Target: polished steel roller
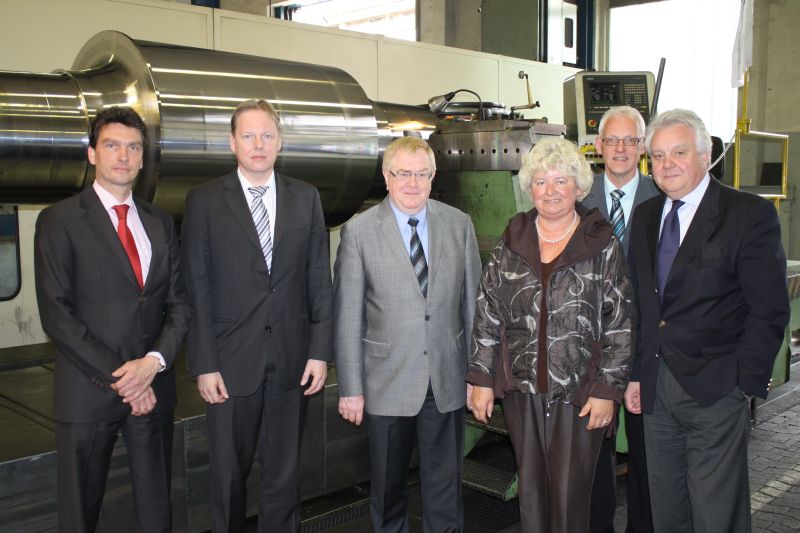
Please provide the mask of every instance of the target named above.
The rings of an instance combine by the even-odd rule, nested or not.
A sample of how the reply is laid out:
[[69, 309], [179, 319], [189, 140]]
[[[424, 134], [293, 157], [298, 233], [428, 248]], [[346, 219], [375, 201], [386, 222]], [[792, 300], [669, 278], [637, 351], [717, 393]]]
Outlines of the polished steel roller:
[[233, 170], [236, 161], [229, 149], [230, 116], [239, 102], [259, 97], [270, 101], [280, 113], [283, 145], [275, 170], [309, 182], [319, 189], [328, 226], [339, 224], [356, 212], [372, 190], [380, 190], [380, 161], [384, 148], [397, 136], [412, 134], [427, 137], [436, 126], [436, 116], [424, 107], [372, 102], [352, 76], [337, 68], [216, 51], [134, 40], [119, 32], [104, 31], [91, 38], [78, 54], [71, 69], [47, 74], [0, 72], [0, 203], [45, 203], [71, 195], [91, 183], [94, 169], [85, 162], [90, 120], [100, 109], [115, 105], [130, 106], [142, 115], [149, 131], [144, 166], [134, 191], [138, 198], [149, 199], [180, 219], [185, 193], [194, 186]]

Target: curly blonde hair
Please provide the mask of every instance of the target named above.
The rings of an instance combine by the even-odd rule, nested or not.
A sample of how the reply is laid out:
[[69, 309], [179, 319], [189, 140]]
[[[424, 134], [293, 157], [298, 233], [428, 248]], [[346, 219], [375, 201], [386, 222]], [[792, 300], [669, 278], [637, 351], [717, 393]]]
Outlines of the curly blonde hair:
[[559, 137], [540, 141], [522, 158], [522, 165], [519, 172], [520, 184], [524, 192], [530, 196], [533, 176], [538, 173], [556, 169], [563, 173], [565, 177], [570, 177], [575, 181], [578, 191], [577, 199], [582, 201], [590, 191], [594, 177], [589, 163], [574, 143]]

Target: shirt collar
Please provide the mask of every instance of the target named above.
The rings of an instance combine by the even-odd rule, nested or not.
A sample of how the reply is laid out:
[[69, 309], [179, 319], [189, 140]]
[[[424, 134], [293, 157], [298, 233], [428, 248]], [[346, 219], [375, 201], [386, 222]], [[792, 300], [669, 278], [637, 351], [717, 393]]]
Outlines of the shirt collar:
[[[241, 170], [241, 168], [237, 167], [237, 175], [239, 179], [241, 186], [246, 193], [250, 187], [254, 187], [254, 185], [246, 178]], [[274, 170], [272, 170], [268, 179], [264, 186], [266, 186], [269, 190], [274, 188], [275, 175]]]
[[[637, 170], [633, 178], [630, 180], [623, 186], [619, 188], [624, 194], [624, 197], [633, 197], [639, 182], [639, 172]], [[604, 173], [604, 180], [605, 194], [608, 195], [617, 188], [611, 181], [606, 173]]]
[[100, 200], [105, 210], [108, 211], [112, 210], [114, 206], [125, 204], [128, 205], [131, 210], [136, 210], [135, 204], [132, 198], [132, 193], [130, 193], [122, 203], [118, 200], [108, 191], [104, 188], [97, 181], [93, 181], [93, 188]]
[[414, 215], [408, 215], [396, 207], [390, 197], [389, 204], [396, 218], [398, 225], [402, 228], [408, 225], [408, 221], [412, 216], [418, 220], [419, 222], [417, 227], [418, 231], [426, 226], [427, 220], [427, 205], [425, 205], [421, 211]]
[[700, 183], [689, 193], [680, 199], [686, 204], [698, 207], [707, 189], [710, 182], [710, 177], [707, 172]]

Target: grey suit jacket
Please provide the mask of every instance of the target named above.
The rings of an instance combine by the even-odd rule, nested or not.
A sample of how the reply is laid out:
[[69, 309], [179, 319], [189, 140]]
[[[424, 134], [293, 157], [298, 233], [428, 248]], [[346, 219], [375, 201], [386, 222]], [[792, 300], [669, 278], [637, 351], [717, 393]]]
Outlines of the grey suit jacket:
[[186, 210], [182, 230], [183, 265], [190, 299], [194, 313], [188, 337], [189, 370], [191, 375], [220, 372], [229, 393], [235, 396], [249, 396], [263, 383], [265, 372], [274, 368], [281, 387], [288, 390], [298, 386], [308, 358], [327, 361], [331, 359], [331, 289], [328, 239], [318, 189], [301, 181], [276, 173], [276, 214], [271, 273], [267, 267], [249, 207], [235, 171], [194, 189], [186, 196]]
[[[648, 199], [659, 194], [660, 191], [651, 177], [642, 175], [639, 171], [639, 179], [633, 203], [633, 210], [629, 217], [625, 220], [626, 225], [622, 244], [626, 255], [628, 254], [631, 227], [631, 223], [634, 215], [636, 206]], [[595, 175], [593, 184], [589, 193], [581, 203], [588, 208], [598, 208], [603, 215], [608, 219], [609, 215], [605, 194], [604, 183], [604, 173], [600, 173]]]
[[433, 200], [427, 202], [429, 283], [427, 299], [423, 296], [387, 196], [383, 202], [351, 220], [343, 226], [334, 271], [334, 342], [339, 392], [341, 397], [365, 395], [367, 413], [386, 416], [414, 416], [420, 411], [430, 381], [438, 410], [443, 413], [462, 408], [465, 402], [465, 378], [468, 362], [466, 335], [471, 331], [477, 286], [481, 268], [474, 229], [469, 217], [461, 211]]

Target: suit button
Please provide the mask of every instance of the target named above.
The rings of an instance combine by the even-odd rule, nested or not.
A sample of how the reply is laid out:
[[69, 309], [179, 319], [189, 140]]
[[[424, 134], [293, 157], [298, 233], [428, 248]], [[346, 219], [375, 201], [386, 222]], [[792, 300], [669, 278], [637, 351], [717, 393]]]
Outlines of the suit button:
[[277, 291], [274, 287], [272, 290], [271, 288], [271, 293], [273, 293], [273, 294], [277, 292]]
[[271, 335], [271, 326], [267, 326], [264, 328], [267, 333]]
[[424, 355], [428, 355], [428, 351], [426, 349], [424, 352]]
[[660, 320], [658, 326], [660, 328], [664, 328], [666, 326], [666, 322], [664, 320]]
[[426, 321], [429, 321], [430, 320], [430, 316], [428, 315], [426, 315], [425, 318]]
[[656, 353], [655, 352], [655, 357], [658, 358], [660, 357], [660, 354]]

